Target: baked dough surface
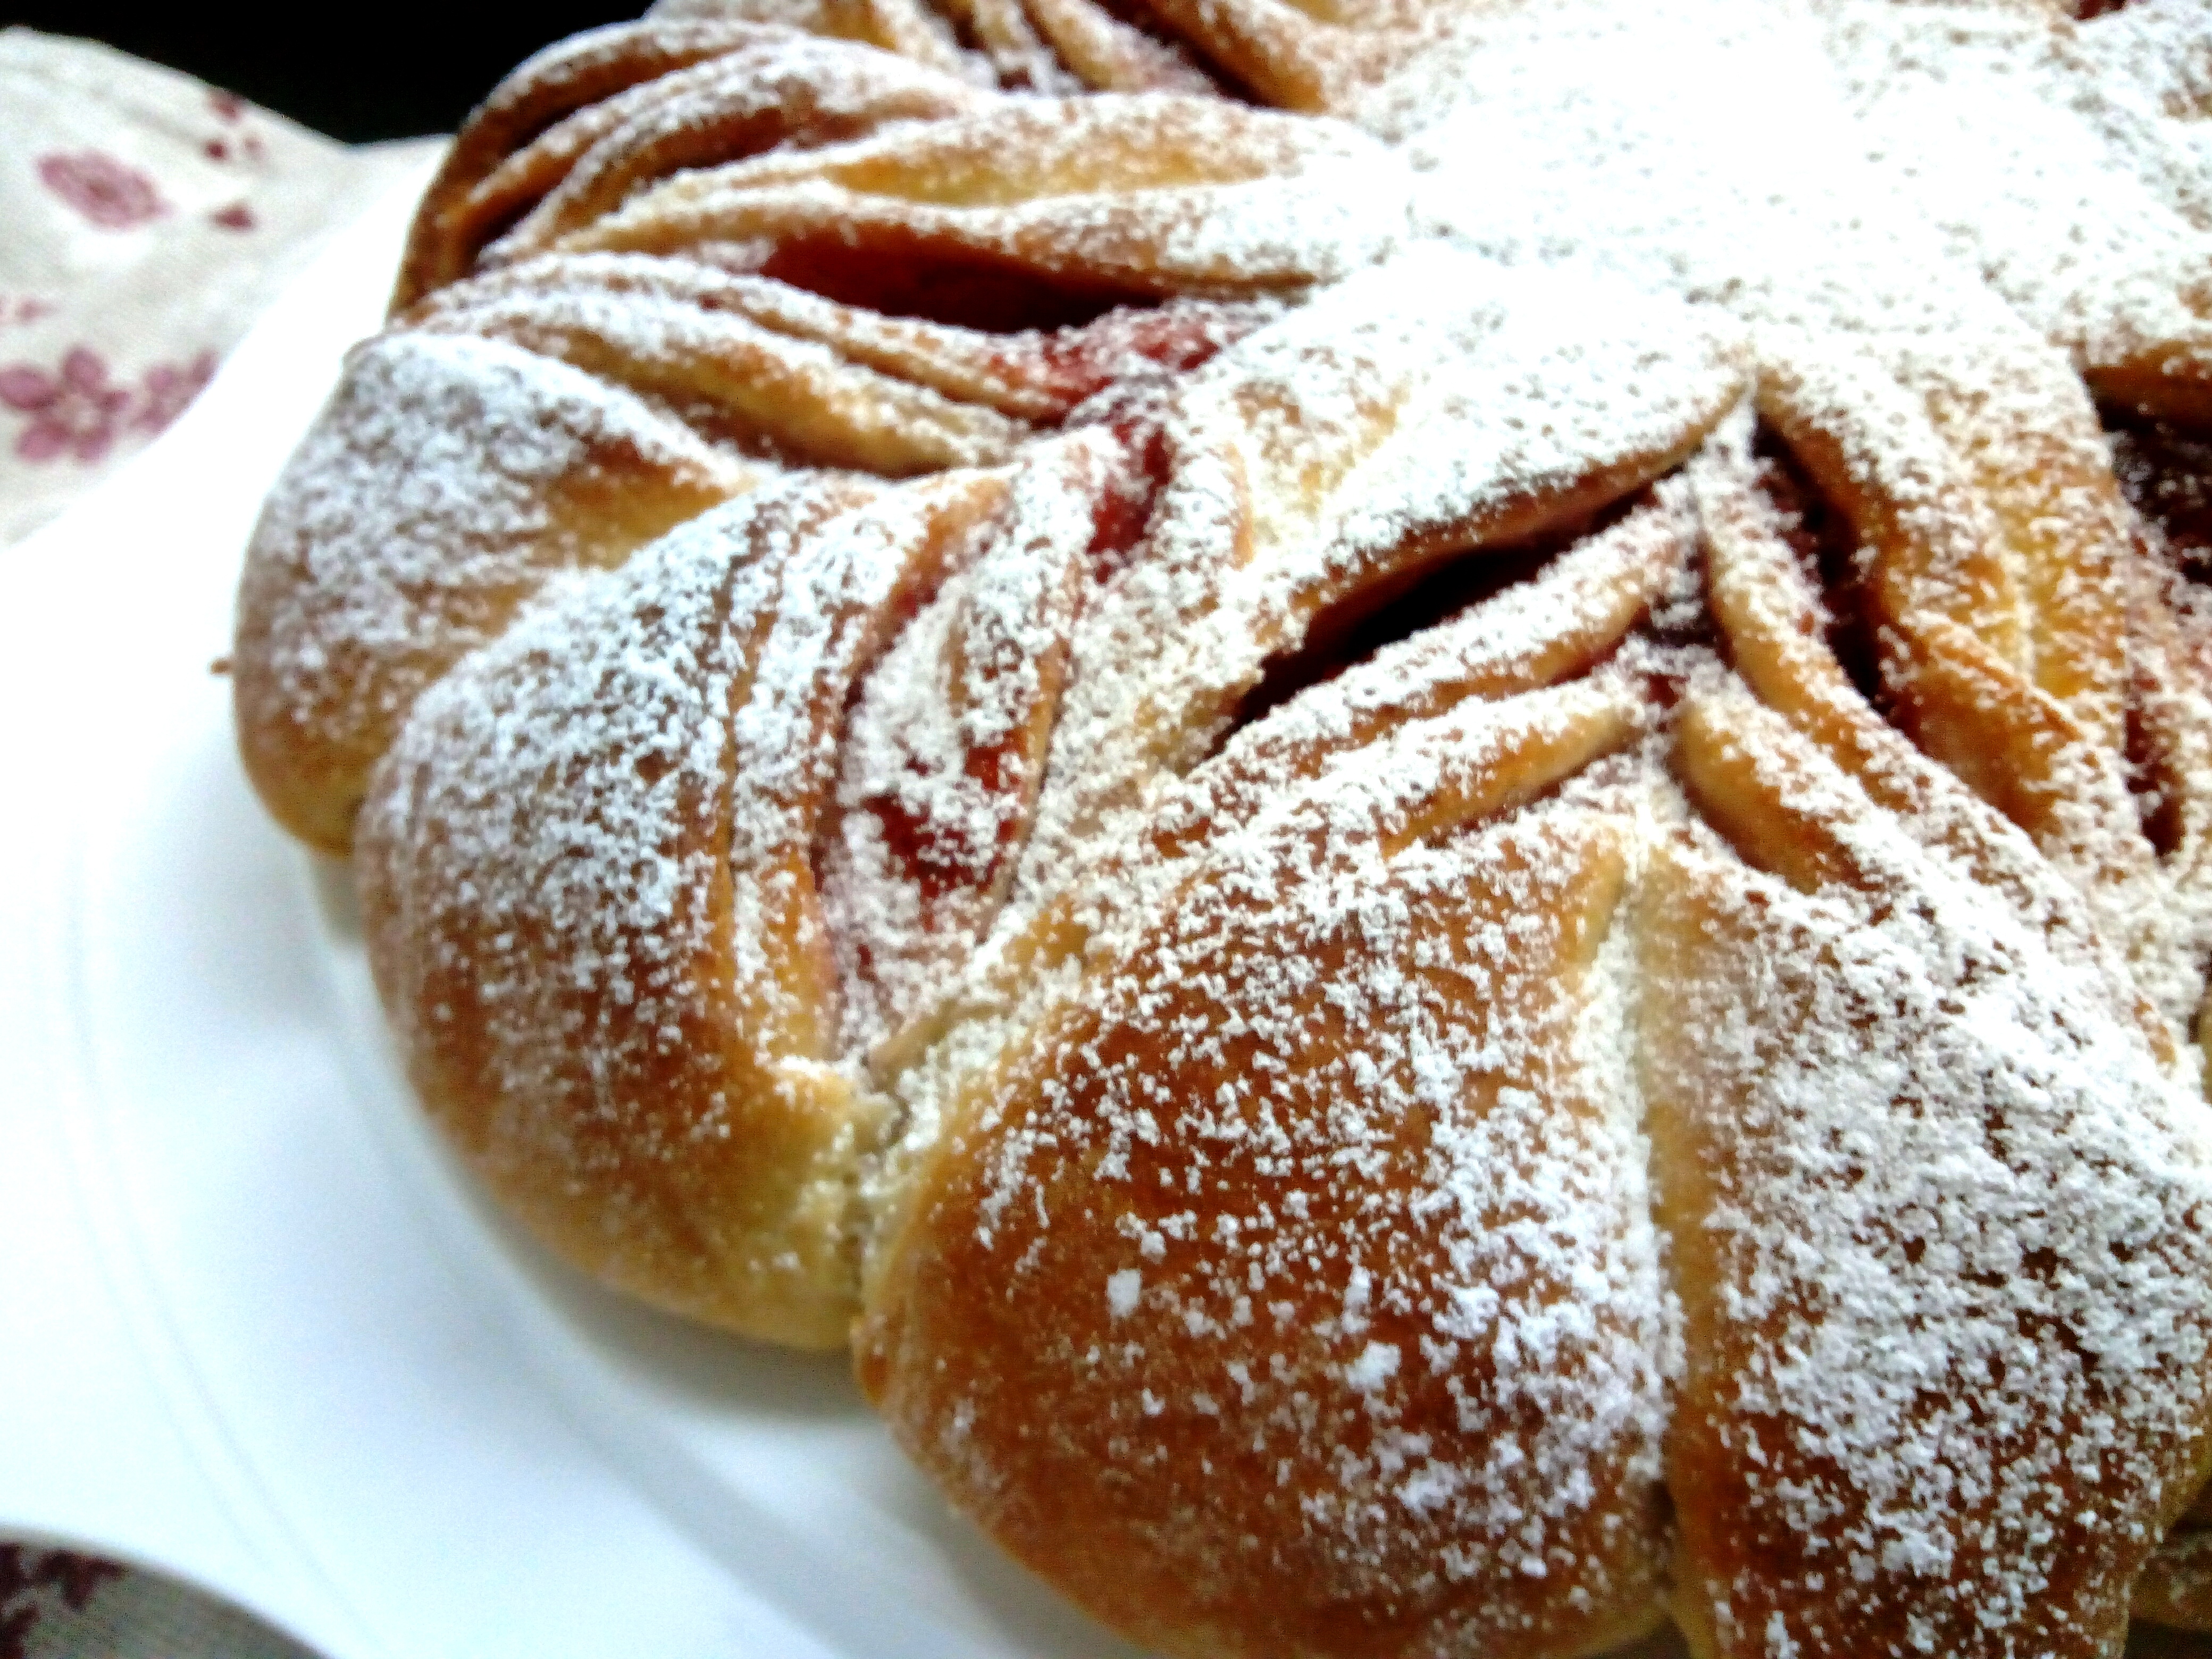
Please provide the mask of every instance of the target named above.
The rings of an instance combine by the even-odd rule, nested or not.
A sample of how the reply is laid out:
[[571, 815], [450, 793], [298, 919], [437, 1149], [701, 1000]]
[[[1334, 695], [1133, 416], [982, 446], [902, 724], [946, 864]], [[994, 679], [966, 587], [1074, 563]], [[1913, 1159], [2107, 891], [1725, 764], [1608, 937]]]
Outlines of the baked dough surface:
[[1595, 1656], [1675, 1626], [1696, 1656], [2109, 1656], [2134, 1619], [2212, 1629], [2197, 1502], [2212, 1455], [2212, 1119], [2198, 1038], [2212, 917], [2212, 12], [2172, 0], [2099, 9], [1847, 0], [681, 0], [533, 58], [471, 121], [422, 207], [395, 300], [270, 499], [240, 586], [235, 695], [246, 767], [281, 822], [357, 869], [378, 982], [428, 1108], [481, 1179], [563, 1257], [653, 1304], [763, 1340], [853, 1351], [864, 1388], [951, 1500], [1061, 1590], [1141, 1642], [1187, 1656]]

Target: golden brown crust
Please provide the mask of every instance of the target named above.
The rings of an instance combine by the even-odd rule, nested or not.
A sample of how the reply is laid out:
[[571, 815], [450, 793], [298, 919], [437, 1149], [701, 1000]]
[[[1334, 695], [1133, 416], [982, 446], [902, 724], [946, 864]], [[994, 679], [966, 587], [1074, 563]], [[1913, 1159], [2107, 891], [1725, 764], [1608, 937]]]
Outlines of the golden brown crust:
[[[1117, 301], [1180, 294], [1239, 296], [1300, 289], [1356, 268], [1403, 232], [1394, 214], [1392, 162], [1358, 134], [1200, 98], [1103, 95], [1080, 100], [1010, 99], [921, 128], [814, 151], [782, 152], [671, 177], [634, 196], [617, 210], [553, 242], [558, 249], [676, 253], [708, 243], [757, 249], [758, 269], [835, 295], [863, 281], [859, 266], [912, 267], [988, 289], [989, 279], [1035, 272], [1073, 301], [1100, 308]], [[1253, 219], [1253, 234], [1241, 234], [1240, 194], [1256, 204], [1320, 189], [1346, 202], [1339, 236], [1283, 238], [1274, 213]], [[1382, 198], [1371, 204], [1352, 193], [1349, 169], [1374, 163]]]
[[[769, 763], [744, 730], [714, 736], [744, 704], [759, 675], [790, 673], [788, 635], [824, 626], [846, 641], [797, 696], [776, 741], [799, 757], [813, 751], [895, 618], [927, 590], [1004, 486], [990, 475], [952, 475], [916, 514], [896, 507], [907, 562], [894, 572], [775, 567], [778, 542], [820, 527], [830, 562], [880, 544], [866, 495], [836, 484], [754, 500], [605, 585], [578, 633], [519, 630], [437, 689], [381, 773], [360, 851], [371, 955], [431, 1109], [486, 1180], [549, 1243], [601, 1277], [685, 1315], [804, 1346], [838, 1345], [852, 1305], [849, 1188], [870, 1109], [837, 1071], [818, 1011], [826, 970], [806, 863], [824, 780], [800, 767], [784, 813], [738, 824], [724, 765], [756, 771]], [[681, 665], [682, 680], [650, 675], [633, 685], [626, 719], [597, 721], [578, 699], [615, 695], [646, 659]], [[653, 736], [680, 718], [697, 729], [690, 747], [672, 756]], [[481, 699], [497, 704], [499, 749], [482, 750]], [[827, 612], [815, 609], [817, 588], [851, 592]], [[587, 961], [623, 963], [619, 975], [579, 975]]]
[[[1252, 966], [1305, 900], [1291, 872], [1313, 856], [1316, 830], [1289, 811], [1274, 836], [1192, 860], [1186, 890], [1169, 896], [1127, 956], [1095, 961], [1088, 977], [1125, 991], [1068, 1000], [1013, 1045], [961, 1102], [872, 1291], [858, 1351], [861, 1380], [908, 1449], [1014, 1554], [1140, 1641], [1178, 1654], [1407, 1654], [1504, 1644], [1532, 1656], [1597, 1652], [1650, 1624], [1664, 1539], [1648, 1445], [1629, 1421], [1607, 1451], [1575, 1469], [1591, 1486], [1563, 1504], [1550, 1481], [1544, 1389], [1486, 1409], [1474, 1403], [1508, 1394], [1479, 1339], [1455, 1364], [1439, 1364], [1433, 1332], [1449, 1319], [1467, 1242], [1511, 1224], [1518, 1207], [1502, 1187], [1492, 1206], [1433, 1206], [1425, 1198], [1454, 1140], [1491, 1133], [1565, 1180], [1616, 1181], [1601, 1107], [1571, 1085], [1581, 978], [1620, 888], [1620, 848], [1601, 821], [1469, 840], [1461, 857], [1413, 858], [1366, 890], [1402, 917], [1384, 954], [1353, 912], [1299, 942], [1304, 972], [1286, 983]], [[1486, 969], [1486, 1008], [1500, 1030], [1547, 1034], [1456, 1096], [1396, 1115], [1384, 1103], [1419, 1093], [1386, 1057]], [[1496, 761], [1405, 825], [1443, 841], [1632, 731], [1617, 714], [1575, 739], [1571, 759], [1533, 753], [1550, 710], [1505, 704]], [[1265, 1103], [1327, 1096], [1374, 1062], [1368, 1156], [1332, 1159], [1329, 1136]], [[1501, 1243], [1487, 1266], [1534, 1310], [1587, 1297], [1589, 1284]], [[1408, 1516], [1394, 1490], [1431, 1472], [1480, 1468], [1518, 1444], [1531, 1455], [1476, 1493], [1440, 1486]], [[1563, 1398], [1613, 1358], [1602, 1311], [1597, 1333], [1550, 1358]], [[1410, 985], [1396, 1016], [1338, 1000], [1348, 985], [1403, 975]], [[1548, 1110], [1533, 1143], [1505, 1127], [1534, 1088]], [[1577, 1606], [1523, 1564], [1528, 1550], [1583, 1586]], [[1197, 902], [1207, 888], [1232, 880], [1264, 896], [1246, 906]], [[1517, 916], [1510, 960], [1486, 954], [1480, 940]], [[1544, 1516], [1533, 1540], [1498, 1517]], [[1178, 1030], [1224, 1034], [1194, 1046]]]
[[518, 68], [469, 119], [424, 196], [403, 257], [392, 303], [395, 311], [465, 273], [484, 235], [474, 196], [478, 186], [511, 155], [581, 108], [730, 50], [752, 33], [743, 25], [707, 21], [615, 25], [562, 40]]
[[385, 337], [356, 349], [339, 391], [302, 444], [255, 529], [239, 595], [233, 688], [240, 750], [248, 775], [278, 821], [320, 851], [344, 854], [369, 768], [391, 743], [415, 696], [476, 645], [496, 637], [553, 571], [618, 565], [635, 549], [745, 487], [755, 474], [736, 458], [714, 453], [633, 398], [609, 399], [585, 381], [521, 354], [453, 353], [417, 338]]
[[[2209, 1426], [2200, 1412], [2185, 1435], [2122, 1404], [2094, 1371], [2038, 1363], [2014, 1339], [2012, 1312], [1991, 1308], [1988, 1350], [1924, 1346], [1930, 1295], [1970, 1322], [1976, 1277], [1923, 1292], [1909, 1273], [1936, 1250], [1972, 1264], [1984, 1248], [1944, 1229], [1931, 1234], [1901, 1199], [1922, 1177], [1881, 1143], [1885, 1133], [1989, 1164], [1986, 1205], [2008, 1206], [2007, 1164], [2033, 1173], [2050, 1138], [2079, 1134], [2079, 1082], [2026, 1054], [2103, 1045], [2081, 1030], [2076, 969], [2061, 956], [2021, 967], [2009, 995], [2050, 1010], [2015, 1013], [2017, 1051], [1978, 1061], [1968, 1089], [1945, 1049], [1974, 1038], [1946, 1018], [1952, 988], [1924, 1000], [1915, 976], [1955, 988], [2018, 957], [2024, 945], [1946, 913], [1959, 867], [1883, 842], [1870, 800], [1820, 757], [1790, 756], [1769, 710], [1727, 693], [1696, 699], [1677, 728], [1675, 765], [1692, 799], [1744, 857], [1808, 897], [1802, 907], [1686, 837], [1664, 851], [1641, 890], [1642, 1068], [1664, 1224], [1674, 1240], [1688, 1358], [1669, 1430], [1668, 1482], [1681, 1538], [1675, 1608], [1696, 1653], [1733, 1652], [1763, 1632], [1820, 1627], [1849, 1651], [1895, 1651], [1925, 1638], [1941, 1650], [1970, 1650], [1993, 1605], [2042, 1652], [2114, 1651], [2127, 1620], [2124, 1590], [2202, 1477]], [[2191, 1202], [2171, 1162], [2185, 1127], [2154, 1111], [2099, 1146], [2097, 1172], [2130, 1203], [2173, 1211]], [[2050, 1319], [2090, 1280], [2142, 1271], [2131, 1245], [2106, 1255], [1999, 1244]], [[1875, 969], [1843, 926], [1856, 898], [1926, 908], [1917, 941]], [[1849, 1206], [1851, 1267], [1820, 1256], [1830, 1238], [1803, 1200], [1834, 1169], [1863, 1195]], [[2151, 1069], [2155, 1057], [2127, 1021], [2126, 988], [2089, 981], [2121, 1039], [2089, 1063]], [[1969, 1527], [1930, 1538], [1894, 1512], [1955, 1481]], [[2149, 1277], [2183, 1294], [2203, 1267], [2185, 1229], [2167, 1235]], [[1939, 1474], [1887, 1448], [1942, 1444], [1963, 1408], [1984, 1430]], [[1835, 1580], [1837, 1562], [1883, 1536], [1893, 1540], [1878, 1590]], [[2069, 1446], [2079, 1413], [2100, 1413], [2117, 1428], [2094, 1461]], [[1878, 1057], [1868, 1089], [1847, 1055], [1863, 1046]], [[1813, 1090], [1798, 1081], [1801, 1043], [1814, 1049]], [[1861, 1461], [1876, 1435], [1894, 1463]], [[1889, 1377], [1851, 1371], [1850, 1357]]]
[[767, 31], [763, 38], [579, 112], [509, 158], [469, 199], [471, 217], [501, 230], [479, 256], [500, 264], [529, 257], [615, 210], [635, 191], [672, 173], [729, 163], [771, 151], [818, 148], [861, 137], [888, 123], [925, 121], [971, 112], [983, 104], [983, 95], [953, 78], [878, 54], [864, 54]]
[[657, 0], [646, 16], [652, 22], [735, 21], [784, 27], [820, 38], [862, 44], [933, 67], [967, 75], [969, 68], [946, 20], [920, 0]]

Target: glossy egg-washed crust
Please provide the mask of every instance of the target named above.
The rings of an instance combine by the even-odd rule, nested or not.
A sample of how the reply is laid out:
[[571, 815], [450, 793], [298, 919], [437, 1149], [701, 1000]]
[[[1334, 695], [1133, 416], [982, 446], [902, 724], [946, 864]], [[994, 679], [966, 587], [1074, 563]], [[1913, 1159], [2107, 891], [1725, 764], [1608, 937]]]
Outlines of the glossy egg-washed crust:
[[1868, 107], [1906, 106], [1925, 44], [2022, 70], [2021, 94], [2113, 139], [2115, 176], [2163, 218], [2111, 258], [2035, 262], [2021, 228], [2105, 252], [2096, 204], [2039, 168], [1987, 211], [1930, 156], [1913, 173], [1969, 277], [1854, 309], [1851, 272], [1781, 293], [1685, 282], [1691, 304], [1619, 277], [1501, 262], [1404, 139], [1453, 82], [1419, 76], [1541, 13], [1516, 2], [1285, 5], [1276, 0], [701, 0], [553, 46], [503, 83], [465, 127], [419, 210], [386, 331], [362, 345], [264, 512], [242, 580], [234, 665], [240, 750], [270, 810], [310, 846], [355, 860], [376, 978], [422, 1096], [469, 1165], [554, 1250], [658, 1306], [775, 1342], [854, 1349], [862, 1386], [951, 1500], [1047, 1580], [1136, 1640], [1187, 1656], [1598, 1655], [1675, 1624], [1694, 1655], [2112, 1655], [2136, 1619], [2212, 1630], [2197, 1497], [2212, 1459], [2212, 1122], [2194, 1044], [2212, 933], [2212, 625], [2191, 582], [2212, 559], [2212, 172], [2190, 124], [2212, 112], [2212, 28], [2164, 0], [2079, 23], [2032, 6], [1918, 12]]

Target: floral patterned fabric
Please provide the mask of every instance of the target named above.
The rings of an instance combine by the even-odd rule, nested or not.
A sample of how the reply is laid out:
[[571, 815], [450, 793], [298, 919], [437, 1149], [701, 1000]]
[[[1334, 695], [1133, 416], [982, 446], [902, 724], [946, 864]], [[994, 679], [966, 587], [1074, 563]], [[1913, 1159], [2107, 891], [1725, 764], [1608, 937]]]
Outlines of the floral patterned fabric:
[[0, 1544], [0, 1659], [315, 1659], [313, 1656], [241, 1611], [191, 1592], [164, 1579], [70, 1552]]
[[421, 143], [347, 148], [191, 78], [90, 43], [10, 28], [0, 31], [0, 546], [41, 524], [170, 422], [208, 381], [224, 352], [320, 240], [420, 161]]

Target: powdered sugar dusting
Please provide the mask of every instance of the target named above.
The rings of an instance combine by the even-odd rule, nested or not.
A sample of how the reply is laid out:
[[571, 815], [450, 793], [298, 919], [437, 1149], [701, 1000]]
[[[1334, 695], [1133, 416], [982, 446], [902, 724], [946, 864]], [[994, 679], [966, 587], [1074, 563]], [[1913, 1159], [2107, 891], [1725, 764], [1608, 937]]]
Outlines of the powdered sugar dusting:
[[[1219, 737], [1272, 652], [1294, 644], [1319, 609], [1448, 549], [1528, 535], [1576, 506], [1571, 489], [1595, 474], [1620, 493], [1692, 446], [1741, 384], [1728, 337], [1691, 311], [1606, 289], [1577, 307], [1557, 289], [1441, 253], [1395, 264], [1338, 289], [1214, 361], [1180, 395], [1161, 422], [1171, 465], [1139, 557], [1080, 617], [1071, 644], [1072, 680], [1017, 895], [1033, 903], [1058, 890], [1090, 840], [1152, 810], [1153, 782], [1188, 769]], [[1466, 396], [1468, 374], [1481, 374], [1486, 397]]]
[[[461, 927], [489, 933], [492, 945], [469, 958], [476, 994], [492, 1012], [492, 1063], [518, 1109], [546, 1113], [557, 1141], [574, 1050], [541, 1040], [544, 1027], [570, 1024], [543, 1003], [596, 990], [636, 1029], [609, 1050], [605, 1033], [586, 1078], [597, 1083], [620, 1073], [626, 1043], [672, 1038], [684, 1024], [685, 963], [712, 947], [705, 894], [719, 878], [720, 853], [699, 830], [713, 821], [728, 744], [726, 708], [741, 650], [726, 623], [734, 586], [759, 580], [759, 565], [737, 560], [733, 515], [761, 516], [765, 502], [701, 518], [657, 545], [619, 577], [584, 581], [517, 625], [482, 662], [447, 678], [427, 700], [385, 769], [390, 779], [362, 833], [399, 859], [433, 862], [436, 878], [399, 886], [409, 899], [453, 910]], [[632, 768], [649, 780], [644, 788], [611, 789], [599, 777], [609, 766]], [[537, 972], [532, 957], [552, 945], [562, 952], [561, 970]], [[414, 832], [430, 821], [441, 825], [434, 838]], [[565, 787], [536, 787], [547, 776]]]
[[1407, 240], [1411, 185], [1401, 159], [1349, 126], [1296, 120], [1206, 100], [1143, 95], [1005, 102], [981, 113], [799, 154], [768, 155], [672, 178], [556, 246], [579, 250], [678, 247], [702, 241], [774, 243], [816, 236], [874, 241], [1046, 271], [1061, 279], [1145, 294], [1263, 292], [1339, 276], [1387, 255]]
[[830, 345], [702, 307], [682, 295], [579, 284], [477, 300], [454, 293], [420, 326], [514, 342], [546, 356], [567, 360], [664, 404], [742, 447], [780, 459], [846, 466], [893, 476], [1003, 459], [1028, 429], [993, 409], [956, 401], [929, 387], [854, 363]]
[[763, 1048], [826, 1063], [838, 1057], [830, 980], [834, 960], [820, 910], [813, 861], [836, 787], [844, 709], [862, 677], [883, 652], [896, 623], [926, 601], [942, 578], [973, 557], [975, 528], [1003, 500], [1004, 481], [993, 474], [952, 474], [915, 492], [882, 496], [830, 520], [768, 566], [751, 625], [758, 633], [744, 697], [735, 706], [732, 727], [732, 770], [745, 784], [734, 793], [729, 848], [736, 979]]
[[[416, 1023], [409, 1044], [448, 1084], [432, 1098], [464, 1146], [544, 1231], [607, 1275], [681, 1310], [813, 1342], [835, 1335], [849, 1290], [846, 1203], [860, 1116], [849, 1089], [783, 1061], [793, 1045], [762, 1041], [732, 999], [726, 856], [732, 698], [747, 672], [753, 599], [779, 547], [837, 504], [817, 485], [766, 491], [690, 524], [620, 572], [581, 577], [433, 689], [386, 763], [360, 829], [373, 949], [386, 994]], [[568, 1196], [586, 1185], [595, 1195], [586, 1217]], [[783, 1160], [763, 1163], [761, 1144], [781, 1144]]]
[[[1478, 708], [1345, 758], [1310, 790], [1217, 836], [1175, 876], [1172, 904], [1137, 907], [1089, 945], [1085, 987], [1040, 1025], [955, 1133], [991, 1149], [972, 1188], [939, 1201], [973, 1207], [977, 1240], [1010, 1273], [1009, 1296], [1097, 1250], [1109, 1270], [1096, 1327], [1080, 1313], [1041, 1334], [1055, 1363], [1006, 1386], [1045, 1389], [1040, 1417], [1173, 1485], [1183, 1503], [1150, 1522], [1200, 1582], [1233, 1571], [1240, 1529], [1263, 1526], [1339, 1596], [1378, 1593], [1449, 1607], [1454, 1639], [1469, 1644], [1641, 1617], [1657, 1571], [1656, 1529], [1620, 1524], [1655, 1504], [1666, 1305], [1643, 1194], [1634, 1120], [1598, 1103], [1603, 1082], [1581, 1072], [1584, 1023], [1574, 989], [1619, 882], [1609, 832], [1585, 819], [1539, 815], [1482, 837], [1389, 850], [1439, 801], [1597, 717], [1617, 691], [1578, 688]], [[1580, 1586], [1572, 1606], [1553, 1604], [1538, 1588], [1553, 1573]], [[1218, 1498], [1200, 1498], [1206, 1466], [1242, 1473]], [[1188, 1462], [1159, 1466], [1147, 1447], [1190, 1447]]]
[[975, 948], [1003, 898], [1036, 796], [1066, 669], [1066, 648], [1097, 530], [1094, 502], [1122, 453], [1102, 431], [1029, 452], [983, 550], [907, 629], [867, 685], [845, 737], [838, 804], [843, 816], [823, 858], [825, 896], [845, 989], [844, 1047], [863, 1052], [893, 1034], [941, 994]]
[[[2027, 18], [1869, 7], [1840, 13], [1829, 40], [1842, 65], [1855, 114], [1884, 139], [1881, 171], [2033, 325], [2095, 370], [2179, 348], [2202, 360], [2211, 337], [2205, 227], [2187, 216], [2202, 201], [2169, 200], [2178, 121], [2144, 108], [2141, 91], [2116, 76], [2097, 74], [2067, 31]], [[2165, 27], [2179, 32], [2182, 7], [2167, 7]], [[2141, 41], [2146, 21], [2118, 26]], [[2101, 25], [2081, 32], [2094, 40], [2106, 31]]]
[[[730, 52], [592, 107], [574, 133], [556, 128], [501, 169], [520, 174], [551, 173], [559, 181], [485, 252], [490, 262], [505, 262], [541, 248], [563, 231], [617, 206], [639, 184], [680, 166], [731, 161], [733, 154], [850, 137], [887, 123], [941, 117], [972, 108], [980, 101], [970, 88], [951, 76], [883, 54], [860, 54], [808, 36], [763, 29]], [[502, 180], [495, 173], [483, 188], [496, 191]]]
[[550, 571], [618, 562], [639, 542], [749, 483], [757, 475], [626, 392], [549, 360], [489, 341], [397, 334], [358, 348], [341, 389], [288, 466], [258, 523], [240, 597], [240, 720], [273, 742], [327, 746], [352, 776], [343, 781], [342, 824], [368, 769], [418, 693], [463, 655], [498, 634]]
[[1662, 1162], [1691, 1308], [1691, 1364], [1674, 1480], [1686, 1524], [1702, 1532], [1712, 1620], [1728, 1642], [1778, 1628], [1809, 1644], [1814, 1617], [1847, 1620], [1871, 1651], [1948, 1651], [1990, 1626], [2055, 1643], [2069, 1626], [2111, 1628], [2113, 1596], [2142, 1560], [2172, 1484], [2193, 1468], [2204, 1388], [2210, 1243], [2197, 1218], [2212, 1177], [2212, 1133], [2200, 1098], [2160, 1068], [2093, 964], [2064, 958], [1816, 760], [1784, 761], [1778, 718], [1745, 702], [1711, 714], [1798, 813], [1838, 837], [1869, 891], [1799, 894], [1680, 850], [1647, 890], [1647, 1078], [1673, 1150]]

